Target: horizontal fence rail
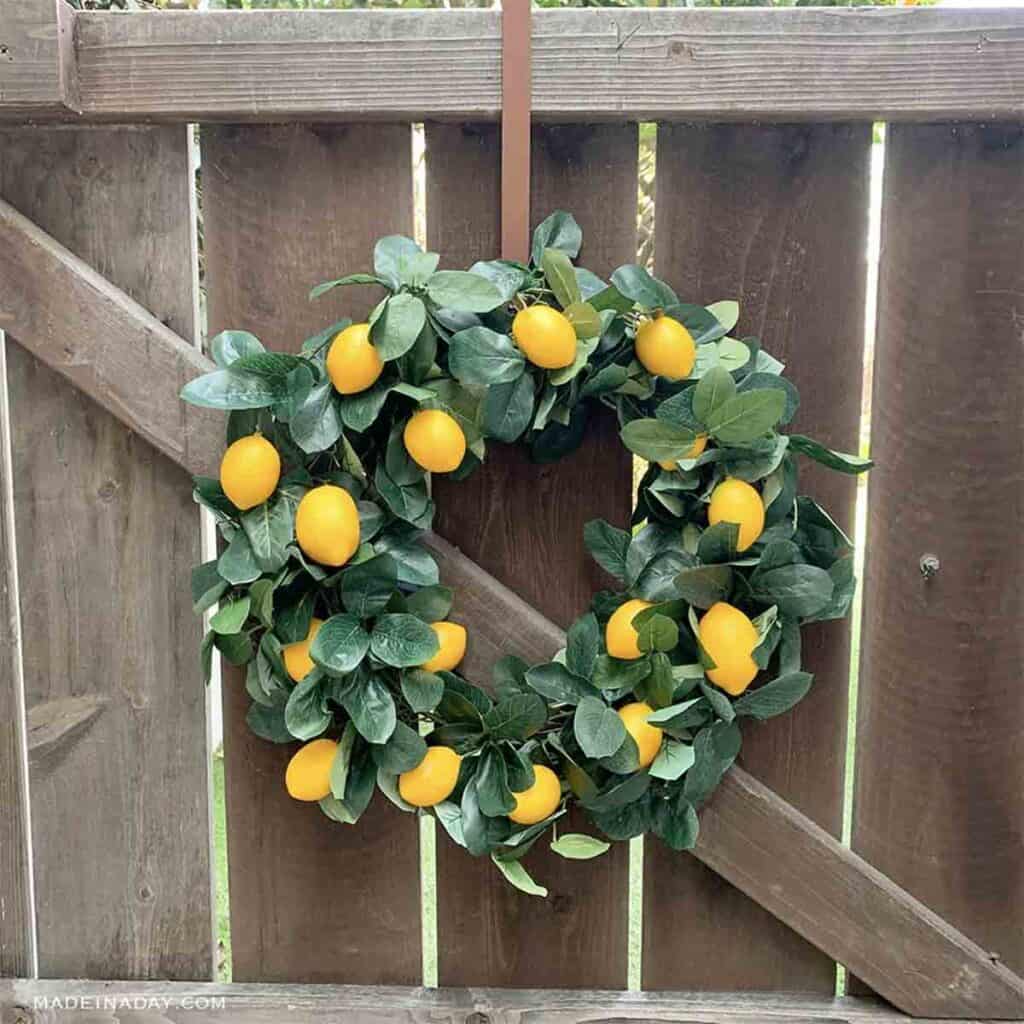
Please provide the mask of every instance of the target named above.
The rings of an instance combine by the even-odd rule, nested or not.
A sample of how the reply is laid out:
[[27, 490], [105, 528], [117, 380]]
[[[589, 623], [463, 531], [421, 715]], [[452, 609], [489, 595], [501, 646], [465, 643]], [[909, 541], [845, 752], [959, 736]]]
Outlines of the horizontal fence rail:
[[[912, 120], [1013, 118], [1024, 112], [1024, 10], [927, 10], [889, 8], [877, 10], [543, 10], [534, 13], [532, 106], [540, 120], [664, 120], [704, 118], [719, 120]], [[58, 38], [58, 10], [64, 24], [69, 10], [51, 0], [23, 0], [37, 15], [5, 27], [6, 58], [0, 62], [0, 118], [63, 116], [113, 120], [220, 121], [454, 119], [496, 120], [501, 112], [500, 13], [495, 11], [245, 12], [76, 13], [73, 17], [75, 63], [46, 74], [42, 59], [65, 60], [66, 48], [38, 46], [40, 36]], [[37, 20], [45, 15], [52, 23], [48, 34]]]

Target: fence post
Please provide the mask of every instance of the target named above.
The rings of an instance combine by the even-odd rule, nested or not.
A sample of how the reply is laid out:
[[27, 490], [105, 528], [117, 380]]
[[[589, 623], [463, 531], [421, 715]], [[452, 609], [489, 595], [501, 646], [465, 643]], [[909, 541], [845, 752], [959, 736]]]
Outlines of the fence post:
[[14, 112], [31, 117], [79, 111], [73, 35], [74, 11], [64, 0], [0, 0], [0, 98], [8, 113]]

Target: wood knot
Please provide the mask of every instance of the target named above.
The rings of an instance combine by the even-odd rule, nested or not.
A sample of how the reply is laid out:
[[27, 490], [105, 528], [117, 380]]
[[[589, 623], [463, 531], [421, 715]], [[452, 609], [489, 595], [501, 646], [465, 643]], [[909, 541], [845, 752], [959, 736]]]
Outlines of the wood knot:
[[696, 50], [692, 45], [681, 40], [675, 40], [669, 44], [669, 56], [672, 58], [689, 62], [695, 62], [697, 58]]

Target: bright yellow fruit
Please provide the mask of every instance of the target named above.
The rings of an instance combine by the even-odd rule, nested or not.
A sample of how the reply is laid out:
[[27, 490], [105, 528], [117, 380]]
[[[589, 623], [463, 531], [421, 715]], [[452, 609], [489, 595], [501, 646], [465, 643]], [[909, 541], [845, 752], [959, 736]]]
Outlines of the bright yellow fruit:
[[279, 454], [272, 444], [258, 433], [236, 440], [225, 452], [220, 467], [220, 481], [223, 491], [234, 506], [241, 510], [248, 510], [266, 501], [274, 493], [280, 477], [281, 465]]
[[639, 648], [637, 631], [632, 624], [632, 619], [645, 609], [651, 607], [651, 603], [640, 599], [632, 599], [621, 605], [610, 617], [606, 626], [605, 637], [607, 652], [613, 657], [625, 660], [634, 660], [641, 657], [642, 653]]
[[554, 771], [544, 765], [534, 765], [535, 780], [533, 785], [524, 791], [514, 792], [515, 807], [508, 815], [510, 820], [521, 825], [532, 825], [544, 820], [556, 811], [561, 801], [561, 783]]
[[465, 655], [467, 643], [467, 632], [464, 626], [446, 620], [433, 623], [431, 627], [439, 641], [439, 651], [420, 667], [429, 672], [448, 671], [454, 670], [462, 660]]
[[647, 717], [654, 709], [645, 702], [635, 702], [618, 709], [618, 714], [630, 736], [634, 739], [638, 748], [640, 768], [647, 768], [657, 756], [661, 748], [663, 736], [663, 730], [647, 722]]
[[417, 807], [431, 807], [446, 800], [455, 788], [458, 778], [462, 758], [452, 749], [444, 746], [433, 746], [428, 748], [423, 760], [417, 767], [399, 776], [399, 794], [405, 802]]
[[740, 610], [724, 602], [718, 602], [711, 607], [699, 621], [698, 632], [701, 645], [717, 666], [707, 671], [707, 676], [713, 683], [733, 696], [737, 696], [745, 691], [757, 674], [758, 668], [751, 655], [758, 643], [757, 630], [749, 618]]
[[314, 802], [322, 799], [330, 794], [330, 772], [339, 744], [333, 740], [322, 738], [310, 742], [301, 747], [291, 759], [287, 767], [285, 778], [286, 788], [290, 796], [296, 800]]
[[[697, 458], [705, 450], [708, 439], [708, 434], [699, 434], [693, 444], [680, 458], [689, 460]], [[666, 470], [673, 470], [677, 468], [677, 462], [669, 460], [659, 460], [659, 466]]]
[[357, 506], [347, 491], [335, 485], [321, 485], [308, 491], [299, 503], [295, 518], [296, 538], [303, 553], [316, 562], [333, 567], [344, 565], [358, 549], [360, 541], [360, 526]]
[[546, 369], [559, 369], [567, 366], [575, 360], [577, 349], [577, 338], [572, 324], [563, 313], [543, 304], [536, 304], [519, 311], [512, 322], [512, 336], [530, 363]]
[[314, 665], [309, 653], [311, 645], [323, 623], [321, 619], [313, 618], [310, 623], [309, 632], [304, 640], [285, 645], [283, 649], [283, 658], [285, 667], [288, 674], [294, 681], [299, 682], [313, 669]]
[[441, 410], [430, 409], [416, 412], [407, 423], [403, 433], [404, 444], [409, 455], [422, 469], [435, 473], [450, 472], [458, 468], [466, 455], [466, 438], [458, 422], [449, 414]]
[[671, 317], [662, 316], [642, 322], [636, 333], [635, 352], [642, 365], [652, 374], [664, 377], [669, 380], [681, 380], [688, 377], [694, 366], [696, 354], [695, 344], [688, 330], [678, 321]]
[[763, 501], [757, 490], [747, 482], [734, 478], [727, 478], [713, 489], [708, 510], [708, 521], [711, 526], [723, 521], [739, 525], [737, 549], [740, 553], [749, 548], [760, 536], [764, 528], [765, 512]]
[[326, 358], [326, 368], [333, 385], [338, 392], [345, 395], [359, 393], [371, 387], [382, 374], [384, 363], [369, 339], [370, 327], [368, 323], [353, 324], [339, 332], [333, 340]]

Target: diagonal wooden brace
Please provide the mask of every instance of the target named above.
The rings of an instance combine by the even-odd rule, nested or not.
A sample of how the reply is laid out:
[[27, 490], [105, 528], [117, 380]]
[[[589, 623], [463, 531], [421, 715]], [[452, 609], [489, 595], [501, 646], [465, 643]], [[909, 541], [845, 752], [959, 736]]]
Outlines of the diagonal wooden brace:
[[[745, 771], [733, 768], [701, 814], [701, 836], [694, 853], [703, 862], [834, 959], [843, 964], [901, 1010], [913, 1016], [1024, 1019], [1024, 980]], [[137, 303], [10, 206], [0, 200], [0, 328], [190, 472], [212, 472], [224, 443], [221, 417], [183, 404], [178, 393], [186, 381], [213, 365]], [[563, 632], [440, 537], [428, 538], [445, 581], [458, 589], [462, 620], [472, 626], [473, 649], [464, 666], [469, 677], [487, 679], [495, 659], [512, 651], [535, 663], [549, 658], [564, 642]]]

